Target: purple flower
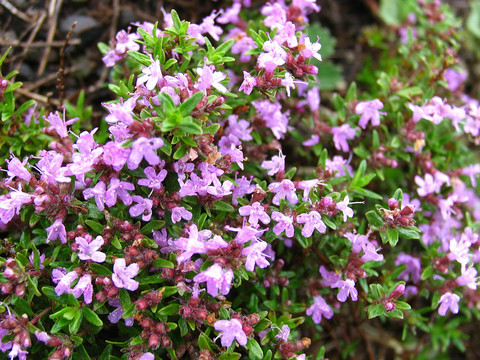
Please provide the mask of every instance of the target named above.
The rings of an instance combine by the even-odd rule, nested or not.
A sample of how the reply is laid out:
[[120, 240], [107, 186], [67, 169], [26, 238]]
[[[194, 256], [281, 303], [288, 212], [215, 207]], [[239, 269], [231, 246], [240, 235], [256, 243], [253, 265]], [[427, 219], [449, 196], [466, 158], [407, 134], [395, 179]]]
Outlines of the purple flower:
[[110, 181], [110, 186], [105, 195], [105, 203], [110, 207], [115, 205], [117, 201], [117, 197], [119, 197], [125, 205], [130, 205], [132, 202], [132, 198], [128, 191], [129, 190], [133, 190], [135, 189], [134, 185], [128, 182], [121, 181], [117, 178], [112, 178]]
[[271, 161], [266, 160], [262, 162], [261, 167], [264, 169], [269, 170], [268, 175], [272, 176], [279, 172], [284, 172], [285, 170], [285, 160], [286, 156], [280, 151], [279, 152], [279, 156], [275, 155], [273, 156]]
[[364, 101], [360, 102], [356, 105], [355, 110], [356, 114], [362, 115], [360, 119], [358, 124], [362, 129], [366, 129], [367, 123], [371, 120], [372, 126], [376, 126], [380, 125], [380, 115], [388, 115], [384, 112], [379, 112], [379, 110], [383, 108], [383, 104], [379, 99], [375, 99], [371, 101]]
[[103, 151], [103, 160], [106, 165], [111, 165], [115, 171], [120, 171], [124, 166], [132, 149], [128, 148], [124, 148], [118, 143], [111, 141], [103, 146], [104, 153]]
[[290, 334], [290, 330], [289, 326], [285, 324], [284, 326], [283, 324], [281, 331], [280, 329], [279, 333], [274, 337], [282, 340], [285, 342], [287, 342]]
[[239, 91], [243, 91], [246, 95], [248, 95], [252, 92], [253, 88], [253, 87], [257, 85], [257, 81], [255, 77], [251, 76], [248, 72], [244, 71], [243, 70], [244, 80], [239, 88]]
[[458, 303], [460, 299], [461, 298], [457, 295], [450, 292], [447, 292], [441, 296], [439, 302], [440, 306], [438, 310], [439, 315], [444, 316], [445, 316], [447, 311], [449, 310], [453, 313], [455, 314], [459, 312], [459, 308]]
[[115, 49], [119, 54], [123, 54], [130, 50], [131, 51], [138, 51], [140, 48], [139, 44], [134, 41], [140, 39], [139, 35], [135, 33], [128, 33], [124, 30], [120, 30], [116, 35], [116, 42]]
[[220, 320], [216, 321], [214, 325], [214, 329], [221, 332], [218, 337], [220, 337], [222, 346], [229, 347], [233, 342], [236, 339], [241, 346], [245, 346], [247, 343], [247, 338], [246, 334], [243, 330], [242, 324], [239, 320], [235, 319], [229, 320]]
[[192, 219], [192, 213], [184, 208], [183, 206], [175, 206], [171, 211], [171, 215], [172, 221], [174, 224], [181, 220], [182, 219], [189, 221]]
[[297, 222], [300, 224], [305, 224], [302, 230], [302, 235], [306, 237], [310, 237], [313, 233], [315, 229], [321, 233], [324, 233], [326, 230], [326, 226], [323, 222], [320, 214], [316, 211], [312, 211], [307, 214], [305, 213], [297, 216]]
[[267, 188], [272, 192], [276, 194], [272, 200], [273, 204], [280, 205], [280, 199], [286, 199], [293, 205], [298, 202], [298, 198], [295, 192], [296, 190], [294, 183], [291, 180], [285, 179], [280, 182], [281, 183], [276, 182], [272, 183]]
[[349, 203], [349, 197], [350, 196], [346, 195], [343, 201], [337, 202], [336, 205], [336, 209], [337, 209], [343, 212], [343, 221], [346, 222], [348, 217], [352, 218], [354, 214], [352, 209], [348, 207]]
[[127, 165], [128, 169], [132, 170], [137, 169], [143, 158], [151, 165], [156, 165], [160, 163], [160, 157], [153, 151], [162, 147], [164, 143], [162, 139], [158, 138], [152, 138], [148, 139], [144, 137], [141, 137], [134, 141], [132, 145], [132, 149], [129, 157], [127, 161]]
[[211, 237], [212, 235], [211, 231], [207, 230], [203, 230], [199, 232], [197, 226], [193, 223], [188, 229], [189, 238], [181, 237], [175, 241], [175, 245], [177, 249], [183, 252], [177, 256], [177, 262], [182, 263], [190, 260], [194, 254], [199, 254], [206, 253], [205, 240]]
[[262, 235], [265, 230], [260, 230], [254, 227], [246, 225], [245, 226], [245, 222], [242, 227], [243, 228], [233, 228], [227, 225], [225, 229], [229, 231], [234, 231], [238, 232], [237, 235], [234, 240], [240, 245], [245, 243], [251, 240], [256, 241], [260, 240], [258, 238]]
[[400, 274], [399, 274], [398, 278], [405, 281], [408, 281], [410, 275], [413, 283], [415, 284], [420, 281], [421, 273], [421, 264], [420, 259], [401, 252], [397, 257], [395, 261], [396, 266], [402, 265], [406, 265], [407, 269]]
[[332, 285], [331, 284], [331, 288], [340, 288], [340, 290], [337, 296], [338, 301], [342, 302], [346, 301], [348, 296], [350, 296], [353, 301], [357, 301], [358, 299], [358, 292], [355, 288], [355, 284], [354, 280], [350, 279], [345, 280], [347, 281], [340, 280], [336, 283]]
[[27, 182], [27, 183], [30, 181], [32, 174], [26, 169], [25, 165], [27, 161], [26, 157], [22, 163], [18, 158], [14, 157], [10, 160], [6, 160], [8, 163], [8, 169], [7, 174], [9, 178], [5, 180], [5, 184], [9, 184], [15, 176]]
[[291, 216], [287, 216], [282, 213], [275, 211], [272, 214], [272, 219], [278, 223], [274, 226], [273, 231], [276, 235], [280, 235], [284, 230], [287, 237], [293, 237], [294, 234], [293, 219]]
[[83, 191], [83, 193], [85, 200], [87, 200], [93, 197], [94, 197], [96, 205], [100, 211], [104, 210], [105, 197], [106, 191], [106, 186], [104, 182], [103, 181], [99, 181], [93, 188], [88, 188]]
[[[76, 118], [66, 121], [60, 117], [58, 111], [54, 112], [56, 113], [49, 113], [49, 115], [45, 118], [44, 116], [44, 119], [48, 121], [51, 125], [52, 128], [57, 132], [60, 137], [60, 138], [64, 138], [68, 136], [68, 134], [67, 125], [71, 125], [72, 124], [78, 120], [78, 118]], [[65, 109], [64, 112], [63, 116], [65, 119]]]
[[321, 44], [319, 44], [319, 42], [318, 37], [316, 42], [312, 43], [309, 37], [305, 35], [303, 47], [301, 47], [300, 54], [305, 58], [309, 58], [313, 57], [317, 59], [318, 61], [322, 61], [322, 57], [321, 56], [318, 52], [321, 48]]
[[104, 262], [106, 258], [106, 254], [102, 253], [103, 252], [98, 251], [104, 244], [104, 240], [101, 236], [97, 236], [92, 242], [92, 238], [90, 235], [86, 235], [85, 238], [81, 237], [76, 237], [75, 241], [78, 245], [79, 250], [78, 255], [79, 259], [85, 261], [90, 260], [99, 263]]
[[145, 167], [144, 172], [147, 177], [147, 179], [139, 179], [138, 182], [139, 185], [148, 187], [155, 190], [159, 190], [163, 187], [162, 182], [165, 178], [167, 174], [167, 170], [163, 169], [157, 174], [154, 168], [150, 166], [146, 168]]
[[285, 24], [287, 18], [287, 14], [286, 12], [287, 8], [284, 3], [274, 2], [273, 4], [268, 2], [262, 7], [261, 12], [262, 15], [266, 15], [264, 22], [265, 26], [272, 27], [281, 25]]
[[75, 297], [78, 298], [82, 295], [84, 296], [84, 300], [86, 304], [90, 304], [92, 301], [93, 291], [92, 280], [91, 275], [87, 274], [84, 274], [80, 279], [73, 289], [72, 292]]
[[266, 127], [271, 130], [276, 139], [282, 139], [287, 131], [288, 130], [289, 112], [282, 113], [281, 109], [281, 105], [278, 101], [273, 103], [268, 100], [261, 100], [257, 101], [252, 102], [259, 116], [265, 123]]
[[145, 353], [137, 360], [154, 360], [155, 358], [154, 354], [153, 354], [149, 352]]
[[148, 221], [150, 220], [152, 215], [152, 211], [153, 201], [147, 198], [144, 198], [140, 196], [134, 195], [132, 198], [133, 201], [138, 202], [129, 209], [129, 212], [132, 217], [136, 217], [137, 216], [142, 215], [142, 220], [144, 221]]
[[139, 270], [139, 266], [135, 263], [131, 264], [126, 268], [126, 263], [124, 258], [116, 258], [113, 268], [114, 272], [112, 275], [112, 280], [115, 286], [119, 289], [124, 288], [130, 291], [135, 291], [139, 285], [138, 281], [132, 279], [138, 274]]
[[214, 264], [204, 271], [196, 275], [193, 279], [193, 281], [198, 283], [205, 282], [207, 283], [207, 293], [214, 297], [218, 295], [219, 290], [223, 295], [227, 295], [229, 293], [234, 274], [231, 269], [224, 270], [219, 264]]
[[338, 274], [334, 271], [330, 272], [322, 265], [319, 269], [319, 273], [320, 273], [322, 277], [321, 284], [324, 287], [328, 287], [336, 283], [340, 280], [340, 274]]
[[161, 69], [159, 60], [154, 60], [151, 57], [151, 64], [147, 67], [142, 70], [143, 75], [137, 78], [136, 86], [143, 84], [145, 84], [145, 86], [148, 90], [152, 90], [162, 81], [163, 77], [162, 71]]
[[466, 265], [462, 264], [461, 269], [462, 275], [456, 279], [456, 281], [457, 285], [462, 286], [466, 286], [473, 290], [476, 290], [477, 288], [478, 277], [476, 277], [477, 273], [477, 270], [472, 266], [470, 266], [467, 270]]
[[67, 243], [66, 232], [65, 226], [63, 224], [62, 219], [58, 218], [54, 222], [50, 227], [46, 228], [47, 234], [46, 242], [52, 241], [58, 239], [59, 237], [63, 245]]
[[263, 52], [258, 56], [257, 63], [260, 68], [264, 68], [268, 72], [274, 72], [277, 67], [285, 64], [287, 57], [287, 53], [277, 41], [273, 40], [267, 40], [263, 45], [263, 50], [266, 52]]
[[55, 292], [57, 296], [61, 296], [64, 293], [71, 293], [71, 286], [72, 282], [76, 280], [79, 276], [76, 271], [72, 271], [65, 274], [64, 270], [57, 268], [52, 271], [52, 279], [57, 285], [55, 288]]
[[299, 181], [297, 184], [298, 189], [302, 189], [304, 190], [303, 194], [302, 201], [306, 201], [309, 200], [310, 192], [312, 189], [316, 189], [316, 188], [320, 183], [321, 182], [317, 179], [313, 179], [309, 180]]
[[220, 92], [223, 93], [227, 92], [227, 88], [223, 85], [220, 82], [226, 78], [226, 74], [219, 71], [212, 71], [216, 68], [212, 65], [209, 66], [205, 64], [202, 68], [197, 68], [197, 72], [199, 75], [198, 83], [195, 87], [201, 91], [209, 89], [213, 86], [216, 89]]
[[271, 264], [266, 260], [266, 256], [263, 252], [266, 248], [268, 244], [265, 241], [253, 242], [250, 246], [243, 249], [241, 253], [242, 255], [246, 256], [246, 260], [245, 267], [248, 271], [254, 271], [255, 264], [261, 268], [265, 268]]
[[[113, 324], [116, 324], [119, 320], [123, 318], [124, 311], [119, 300], [117, 299], [108, 299], [108, 304], [116, 308], [116, 309], [111, 312], [108, 316], [109, 321]], [[133, 316], [126, 319], [125, 320], [125, 325], [128, 327], [132, 326], [134, 322], [134, 320]]]
[[6, 225], [15, 215], [19, 215], [20, 210], [23, 206], [31, 203], [33, 196], [30, 194], [25, 193], [21, 191], [14, 190], [8, 194], [0, 196], [0, 220]]
[[235, 178], [235, 182], [237, 185], [233, 187], [232, 194], [232, 204], [237, 205], [238, 205], [238, 198], [242, 198], [247, 194], [254, 192], [256, 186], [251, 184], [251, 180], [249, 180], [244, 176], [240, 177], [242, 178]]
[[270, 222], [270, 218], [266, 212], [264, 206], [257, 202], [255, 202], [251, 205], [246, 205], [239, 208], [239, 214], [242, 216], [249, 216], [248, 222], [255, 227], [258, 223], [260, 220], [263, 224], [267, 224]]
[[344, 124], [338, 127], [332, 127], [330, 130], [333, 135], [333, 139], [336, 150], [341, 150], [344, 152], [349, 152], [349, 145], [347, 141], [355, 138], [356, 132], [354, 128], [351, 128], [349, 124]]
[[315, 296], [314, 299], [314, 304], [309, 307], [306, 311], [307, 316], [312, 316], [314, 323], [318, 324], [321, 322], [322, 316], [323, 316], [328, 319], [332, 318], [334, 314], [332, 309], [331, 308], [325, 301], [321, 296]]
[[35, 334], [36, 339], [46, 344], [46, 343], [52, 339], [46, 332], [37, 330], [36, 329]]
[[342, 176], [346, 176], [345, 172], [344, 167], [346, 168], [350, 176], [353, 176], [353, 172], [352, 168], [346, 160], [342, 158], [342, 156], [338, 155], [334, 156], [332, 160], [331, 160], [327, 158], [326, 161], [326, 169], [327, 171], [336, 172], [335, 177]]
[[448, 87], [450, 91], [454, 91], [458, 89], [463, 82], [467, 79], [467, 75], [466, 71], [458, 71], [454, 69], [450, 68], [445, 71], [443, 75], [444, 75], [445, 80], [447, 81]]
[[186, 176], [185, 173], [190, 173], [195, 170], [194, 169], [194, 165], [193, 163], [189, 163], [179, 160], [180, 161], [174, 163], [173, 166], [175, 171], [178, 175], [178, 179], [180, 180], [184, 180]]
[[24, 350], [23, 351], [19, 343], [13, 343], [11, 350], [8, 356], [10, 360], [12, 360], [16, 357], [18, 357], [19, 360], [27, 360], [27, 356], [28, 352]]
[[419, 176], [415, 176], [415, 182], [418, 186], [418, 187], [417, 191], [418, 195], [423, 197], [429, 194], [437, 192], [440, 190], [439, 185], [439, 184], [434, 178], [431, 174], [427, 173], [424, 179], [423, 179]]

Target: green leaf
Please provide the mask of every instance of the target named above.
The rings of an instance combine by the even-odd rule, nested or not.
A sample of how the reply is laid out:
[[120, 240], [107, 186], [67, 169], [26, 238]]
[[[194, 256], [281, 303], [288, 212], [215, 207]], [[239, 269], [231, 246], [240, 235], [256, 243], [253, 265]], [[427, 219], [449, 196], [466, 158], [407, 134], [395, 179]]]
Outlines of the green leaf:
[[180, 304], [176, 303], [172, 303], [158, 310], [157, 313], [159, 315], [178, 315], [178, 314], [180, 308]]
[[404, 317], [403, 312], [399, 309], [394, 309], [393, 311], [387, 312], [388, 316], [396, 318], [403, 319]]
[[480, 38], [480, 2], [476, 1], [470, 1], [470, 10], [469, 15], [466, 22], [466, 26], [467, 30], [471, 32], [472, 34], [478, 38]]
[[96, 326], [103, 326], [103, 322], [102, 321], [96, 313], [91, 309], [87, 307], [85, 307], [82, 309], [83, 315], [87, 321]]
[[161, 258], [156, 260], [152, 263], [152, 266], [160, 268], [169, 268], [173, 269], [175, 267], [173, 263], [171, 261], [164, 259]]
[[232, 352], [228, 353], [224, 353], [219, 356], [218, 357], [219, 360], [239, 360], [242, 356], [240, 353]]
[[198, 91], [180, 105], [179, 109], [182, 116], [187, 116], [191, 114], [191, 113], [200, 102], [203, 98], [204, 94], [203, 91]]
[[387, 227], [386, 232], [387, 240], [392, 247], [394, 247], [397, 243], [399, 239], [399, 234], [397, 230], [396, 229], [388, 228]]
[[180, 30], [182, 24], [177, 12], [173, 9], [171, 11], [171, 18], [174, 26], [176, 30]]
[[379, 215], [375, 210], [369, 210], [365, 215], [369, 223], [374, 226], [378, 228], [379, 228], [385, 225], [382, 218]]
[[112, 275], [112, 271], [106, 267], [100, 264], [93, 262], [92, 261], [89, 265], [89, 267], [95, 274], [105, 276], [110, 276]]
[[165, 221], [161, 220], [150, 220], [145, 226], [141, 228], [140, 233], [144, 235], [148, 235], [152, 233], [153, 231], [158, 230], [163, 228], [165, 224]]
[[75, 349], [75, 350], [72, 355], [73, 360], [91, 360], [91, 358], [82, 344]]
[[210, 348], [211, 339], [204, 334], [202, 332], [199, 336], [198, 341], [198, 345], [201, 350], [207, 350], [212, 351], [211, 346]]
[[57, 296], [55, 292], [53, 287], [49, 286], [43, 286], [41, 290], [47, 297], [58, 302], [62, 304], [71, 305], [77, 307], [81, 306], [80, 305], [77, 299], [71, 294], [67, 294], [65, 293], [60, 296]]
[[76, 315], [75, 313], [75, 317], [73, 320], [69, 325], [69, 332], [72, 334], [76, 334], [78, 331], [82, 322], [83, 317], [83, 313], [81, 311], [77, 311]]
[[370, 305], [368, 308], [368, 318], [371, 319], [381, 315], [385, 313], [385, 309], [383, 305], [380, 303], [381, 304]]
[[92, 220], [85, 220], [85, 224], [87, 225], [98, 234], [104, 231], [105, 227], [105, 226], [96, 221]]
[[230, 213], [234, 211], [234, 207], [231, 205], [227, 203], [220, 200], [218, 200], [213, 203], [213, 209], [219, 211], [228, 212]]
[[397, 229], [401, 237], [407, 239], [420, 239], [421, 234], [419, 229], [416, 227], [399, 227]]
[[351, 183], [351, 187], [352, 187], [359, 186], [357, 185], [362, 177], [363, 177], [366, 170], [367, 165], [366, 160], [362, 160], [356, 172], [355, 173]]
[[263, 359], [263, 351], [261, 347], [255, 339], [251, 338], [248, 341], [246, 346], [247, 348], [250, 352], [252, 354], [258, 359]]
[[216, 123], [214, 123], [206, 128], [204, 132], [207, 133], [212, 134], [210, 135], [215, 135], [215, 134], [220, 128], [221, 127], [220, 124]]
[[149, 66], [151, 64], [151, 60], [149, 56], [145, 54], [134, 51], [129, 51], [131, 50], [127, 51], [127, 52], [129, 56], [130, 57], [134, 59], [140, 63], [145, 66]]
[[111, 359], [111, 355], [113, 347], [111, 344], [108, 344], [102, 352], [99, 357], [98, 360], [109, 360]]
[[201, 127], [193, 122], [182, 122], [184, 123], [180, 123], [180, 124], [178, 127], [186, 133], [192, 134], [194, 135], [198, 135], [202, 134], [203, 131]]
[[30, 316], [31, 316], [35, 315], [30, 306], [25, 299], [21, 298], [17, 296], [13, 295], [11, 301], [12, 303], [15, 307], [15, 312], [18, 314], [26, 314]]
[[401, 301], [396, 301], [395, 304], [396, 304], [396, 308], [400, 310], [407, 310], [411, 309], [411, 307], [408, 303]]
[[123, 309], [125, 310], [131, 303], [130, 295], [126, 289], [120, 289], [119, 292], [119, 300]]

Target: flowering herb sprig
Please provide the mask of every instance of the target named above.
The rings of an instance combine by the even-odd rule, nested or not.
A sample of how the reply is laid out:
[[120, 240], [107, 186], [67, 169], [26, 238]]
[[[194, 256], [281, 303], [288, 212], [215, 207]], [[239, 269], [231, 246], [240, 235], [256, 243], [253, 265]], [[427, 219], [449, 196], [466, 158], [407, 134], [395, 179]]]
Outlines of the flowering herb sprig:
[[[1, 351], [13, 358], [25, 359], [27, 354], [52, 359], [100, 357], [151, 360], [157, 358], [238, 359], [244, 356], [261, 359], [307, 359], [311, 342], [335, 341], [345, 357], [354, 341], [366, 345], [372, 358], [370, 339], [360, 325], [371, 318], [407, 318], [403, 338], [410, 342], [417, 328], [427, 333], [452, 312], [478, 316], [477, 282], [479, 202], [475, 189], [480, 166], [471, 155], [478, 141], [480, 124], [479, 102], [462, 95], [452, 70], [458, 61], [456, 39], [432, 43], [433, 33], [441, 39], [451, 35], [456, 21], [442, 15], [437, 2], [419, 2], [413, 8], [419, 31], [392, 29], [389, 39], [400, 35], [402, 44], [393, 60], [387, 54], [383, 63], [363, 77], [362, 87], [352, 83], [344, 94], [334, 94], [331, 103], [321, 105], [315, 61], [321, 60], [322, 39], [308, 37], [308, 15], [321, 10], [314, 0], [266, 3], [255, 12], [245, 0], [206, 17], [198, 24], [181, 21], [176, 11], [166, 12], [162, 24], [142, 23], [118, 33], [102, 57], [117, 82], [109, 86], [118, 98], [103, 104], [106, 115], [101, 129], [71, 133], [76, 120], [58, 112], [45, 114], [39, 124], [53, 140], [30, 159], [8, 154], [0, 211], [0, 223], [7, 234], [2, 251]], [[12, 86], [0, 74], [2, 101], [10, 101]], [[420, 356], [432, 348], [422, 339], [409, 355]], [[445, 332], [443, 342], [461, 344], [457, 333]], [[344, 339], [324, 330], [343, 323]], [[327, 349], [322, 346], [315, 356], [322, 359]], [[412, 26], [412, 15], [404, 25]]]

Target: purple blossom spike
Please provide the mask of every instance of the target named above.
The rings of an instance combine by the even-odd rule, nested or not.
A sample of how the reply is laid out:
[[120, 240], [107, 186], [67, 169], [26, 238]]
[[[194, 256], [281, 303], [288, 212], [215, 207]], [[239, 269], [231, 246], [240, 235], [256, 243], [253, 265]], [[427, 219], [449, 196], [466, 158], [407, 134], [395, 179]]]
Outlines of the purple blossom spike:
[[246, 205], [239, 208], [239, 214], [242, 216], [249, 216], [248, 221], [251, 225], [256, 226], [260, 220], [265, 225], [270, 222], [270, 218], [266, 212], [264, 206], [257, 202], [255, 202], [251, 205]]
[[92, 276], [88, 274], [84, 274], [80, 279], [75, 286], [72, 291], [72, 294], [77, 298], [78, 298], [82, 295], [83, 295], [85, 303], [89, 305], [92, 301], [93, 293]]
[[318, 324], [322, 321], [322, 316], [328, 319], [332, 318], [334, 314], [332, 309], [331, 308], [325, 301], [321, 296], [315, 296], [313, 305], [311, 305], [306, 311], [307, 316], [312, 316], [314, 323]]
[[306, 237], [310, 237], [313, 233], [315, 229], [321, 233], [324, 233], [326, 230], [326, 226], [323, 222], [320, 214], [316, 211], [312, 211], [307, 214], [305, 213], [297, 216], [297, 222], [300, 224], [305, 224], [302, 230], [302, 235]]
[[286, 156], [282, 154], [284, 153], [280, 150], [278, 155], [274, 155], [270, 161], [266, 160], [262, 162], [261, 167], [266, 170], [269, 170], [268, 175], [272, 176], [279, 172], [284, 172], [285, 170], [285, 160]]
[[302, 189], [304, 190], [303, 194], [302, 201], [306, 201], [309, 200], [310, 193], [312, 189], [316, 189], [316, 188], [320, 183], [321, 185], [320, 180], [316, 179], [313, 179], [309, 180], [299, 181], [297, 184], [298, 189]]
[[343, 221], [346, 222], [348, 217], [352, 218], [354, 214], [352, 209], [348, 207], [349, 203], [349, 197], [350, 196], [346, 195], [343, 201], [337, 202], [336, 204], [336, 208], [341, 211], [343, 212]]
[[57, 285], [55, 288], [55, 292], [57, 296], [61, 296], [64, 293], [71, 293], [71, 286], [72, 282], [76, 280], [79, 276], [76, 271], [72, 271], [67, 273], [61, 268], [57, 268], [52, 271], [52, 279]]
[[87, 200], [93, 197], [94, 197], [96, 205], [100, 211], [103, 211], [105, 207], [104, 206], [105, 202], [106, 186], [104, 182], [102, 181], [98, 181], [98, 183], [92, 188], [88, 188], [83, 191], [83, 193], [85, 200]]
[[134, 141], [132, 145], [132, 149], [129, 157], [127, 161], [127, 165], [128, 169], [132, 170], [137, 169], [143, 158], [151, 165], [156, 165], [160, 163], [160, 157], [153, 151], [162, 147], [164, 143], [162, 139], [158, 138], [152, 138], [148, 139], [144, 137], [141, 137]]
[[330, 272], [322, 265], [319, 269], [319, 273], [320, 273], [322, 277], [321, 284], [324, 287], [329, 287], [334, 284], [338, 282], [340, 279], [340, 274], [338, 274], [334, 271]]
[[265, 268], [271, 264], [266, 260], [266, 256], [263, 252], [266, 248], [268, 244], [264, 241], [258, 241], [260, 242], [255, 242], [250, 245], [242, 250], [242, 255], [246, 256], [246, 260], [245, 267], [248, 271], [254, 271], [255, 264], [261, 268]]
[[331, 288], [340, 288], [340, 290], [337, 296], [338, 301], [342, 302], [346, 301], [348, 296], [350, 296], [353, 301], [357, 301], [358, 299], [358, 292], [355, 288], [355, 284], [354, 280], [350, 279], [345, 280], [347, 281], [340, 280], [335, 284], [331, 285]]
[[289, 326], [285, 324], [284, 326], [283, 324], [281, 331], [280, 329], [279, 333], [274, 337], [282, 340], [285, 342], [287, 342], [290, 334], [290, 330]]
[[219, 264], [214, 264], [204, 271], [196, 275], [193, 279], [193, 281], [198, 283], [205, 282], [207, 283], [207, 293], [214, 297], [218, 295], [219, 290], [223, 295], [227, 295], [229, 293], [234, 274], [231, 269], [224, 270]]
[[184, 208], [183, 206], [175, 206], [171, 211], [171, 215], [172, 221], [174, 224], [178, 222], [182, 219], [189, 221], [192, 219], [192, 213]]
[[115, 286], [119, 289], [124, 288], [130, 291], [135, 291], [139, 285], [138, 281], [132, 279], [138, 274], [139, 268], [138, 264], [134, 263], [126, 267], [126, 263], [124, 258], [116, 258], [113, 268], [114, 272], [112, 275], [112, 280]]
[[460, 297], [454, 293], [448, 292], [441, 296], [439, 302], [440, 306], [438, 310], [439, 315], [444, 316], [445, 316], [447, 311], [449, 310], [453, 313], [455, 314], [459, 312], [459, 308], [458, 303], [460, 299]]
[[211, 231], [207, 230], [203, 230], [199, 232], [197, 226], [193, 223], [188, 229], [189, 238], [182, 237], [176, 240], [175, 243], [176, 248], [183, 252], [177, 256], [177, 262], [182, 263], [190, 260], [194, 254], [199, 254], [206, 253], [205, 240], [211, 237], [212, 235]]
[[142, 70], [143, 75], [137, 78], [136, 86], [143, 84], [145, 84], [145, 87], [149, 90], [154, 90], [157, 85], [162, 81], [163, 77], [162, 71], [161, 69], [159, 60], [154, 60], [151, 57], [151, 64], [147, 67]]
[[387, 113], [378, 111], [384, 107], [382, 101], [375, 99], [371, 101], [364, 101], [360, 102], [356, 105], [355, 110], [356, 114], [362, 115], [360, 119], [358, 124], [362, 129], [366, 129], [366, 127], [369, 121], [372, 123], [372, 126], [380, 126], [380, 115], [387, 115]]
[[130, 154], [131, 150], [130, 148], [124, 148], [118, 143], [111, 141], [103, 145], [103, 160], [106, 165], [110, 165], [116, 171], [120, 171], [124, 166]]
[[59, 218], [54, 221], [54, 222], [50, 227], [46, 228], [47, 234], [46, 242], [52, 241], [58, 239], [59, 237], [63, 245], [67, 243], [66, 233], [66, 230], [64, 225], [62, 221], [63, 220]]
[[275, 211], [272, 214], [272, 219], [277, 222], [273, 229], [274, 233], [279, 236], [284, 230], [287, 237], [293, 237], [294, 234], [293, 219], [291, 216], [287, 216], [282, 213]]
[[406, 265], [407, 269], [400, 274], [399, 274], [398, 278], [405, 281], [408, 281], [410, 276], [414, 285], [420, 281], [421, 273], [421, 263], [420, 259], [401, 252], [397, 257], [395, 261], [396, 266], [402, 265]]
[[98, 251], [104, 244], [104, 240], [102, 236], [97, 236], [93, 241], [91, 235], [87, 235], [84, 237], [76, 237], [75, 241], [77, 244], [79, 249], [78, 256], [80, 260], [87, 261], [93, 261], [99, 263], [104, 262], [106, 258], [106, 254]]
[[221, 332], [221, 333], [217, 336], [221, 338], [221, 344], [225, 347], [229, 347], [233, 342], [236, 339], [241, 346], [245, 346], [247, 343], [247, 338], [246, 334], [243, 330], [242, 323], [237, 319], [232, 319], [230, 320], [217, 320], [214, 325], [214, 329]]
[[133, 201], [138, 202], [129, 209], [129, 212], [132, 217], [136, 217], [137, 216], [142, 215], [142, 220], [144, 221], [148, 221], [151, 219], [152, 213], [153, 201], [147, 198], [144, 198], [140, 196], [134, 195], [132, 198]]
[[198, 84], [195, 86], [198, 90], [203, 91], [209, 89], [213, 86], [217, 90], [222, 93], [227, 92], [227, 88], [223, 85], [220, 82], [226, 78], [226, 74], [219, 71], [212, 71], [216, 68], [212, 65], [209, 66], [205, 64], [202, 68], [197, 68], [197, 72], [199, 75]]
[[272, 183], [267, 187], [270, 191], [276, 194], [272, 200], [272, 203], [278, 206], [280, 205], [280, 199], [286, 199], [293, 205], [298, 202], [298, 198], [296, 194], [296, 189], [294, 184], [291, 180], [285, 179], [280, 182], [276, 182]]
[[333, 135], [333, 139], [336, 149], [345, 152], [350, 152], [349, 145], [347, 140], [351, 140], [355, 138], [356, 133], [355, 128], [351, 128], [348, 124], [344, 124], [338, 127], [332, 127], [330, 130]]
[[63, 119], [60, 117], [58, 111], [54, 112], [56, 113], [51, 113], [46, 117], [43, 118], [50, 123], [52, 128], [57, 132], [60, 137], [60, 138], [64, 138], [68, 136], [68, 134], [67, 125], [71, 125], [72, 124], [78, 120], [78, 118], [70, 119], [72, 120], [65, 121], [65, 110], [63, 115]]
[[255, 77], [251, 76], [248, 72], [244, 71], [243, 70], [244, 80], [239, 88], [239, 91], [243, 91], [246, 95], [248, 95], [252, 92], [253, 88], [257, 85], [257, 81]]
[[165, 178], [167, 174], [167, 170], [164, 169], [160, 170], [158, 174], [156, 172], [154, 168], [150, 166], [146, 168], [145, 167], [144, 172], [147, 177], [147, 179], [139, 179], [138, 182], [139, 185], [148, 187], [154, 190], [159, 190], [163, 187], [162, 182]]
[[25, 165], [27, 161], [26, 157], [22, 163], [18, 158], [14, 157], [10, 160], [6, 160], [8, 163], [8, 169], [7, 174], [9, 178], [5, 180], [5, 184], [9, 184], [13, 179], [15, 177], [17, 177], [27, 182], [27, 184], [30, 180], [32, 175], [31, 174], [26, 168]]
[[237, 205], [238, 205], [238, 198], [242, 198], [246, 195], [252, 193], [255, 189], [255, 185], [251, 184], [251, 180], [249, 180], [244, 176], [240, 177], [242, 178], [235, 178], [235, 182], [236, 184], [233, 189], [232, 192], [232, 204]]
[[124, 204], [128, 206], [132, 203], [132, 196], [127, 192], [135, 189], [134, 185], [128, 182], [121, 181], [117, 178], [112, 178], [110, 181], [110, 186], [105, 195], [105, 201], [106, 205], [110, 207], [115, 205], [117, 201], [117, 197], [121, 199]]

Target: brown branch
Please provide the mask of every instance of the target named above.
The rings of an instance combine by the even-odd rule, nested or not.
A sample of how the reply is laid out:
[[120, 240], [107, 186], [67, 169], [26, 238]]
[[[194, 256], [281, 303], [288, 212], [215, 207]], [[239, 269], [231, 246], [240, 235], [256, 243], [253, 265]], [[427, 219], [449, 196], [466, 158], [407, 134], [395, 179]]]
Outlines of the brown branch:
[[0, 4], [2, 5], [14, 15], [26, 22], [29, 23], [33, 22], [32, 21], [32, 20], [29, 16], [18, 9], [13, 5], [11, 4], [6, 0], [0, 0]]
[[[66, 41], [55, 41], [48, 43], [50, 42], [42, 41], [38, 41], [30, 43], [31, 44], [15, 41], [17, 42], [1, 41], [0, 39], [0, 46], [8, 46], [24, 48], [37, 48], [49, 46], [52, 47], [60, 47], [64, 46], [65, 42]], [[77, 45], [81, 44], [81, 40], [77, 38], [75, 38], [70, 40], [69, 45]]]
[[[51, 0], [48, 13], [49, 13], [49, 28], [47, 36], [47, 42], [49, 43], [53, 42], [53, 41], [57, 27], [58, 18], [62, 4], [62, 0]], [[43, 73], [47, 64], [50, 53], [51, 47], [47, 46], [43, 54], [37, 73], [38, 76], [41, 76]]]
[[47, 96], [45, 96], [26, 90], [22, 88], [19, 88], [15, 90], [16, 92], [27, 97], [46, 104], [52, 104], [56, 106], [60, 106], [60, 102], [59, 101], [55, 99], [51, 99]]
[[64, 65], [65, 51], [68, 45], [70, 39], [73, 33], [74, 29], [78, 22], [74, 22], [71, 26], [70, 30], [67, 35], [65, 39], [64, 45], [60, 50], [60, 68], [57, 74], [57, 88], [59, 92], [59, 100], [61, 105], [63, 105], [64, 101], [64, 88], [65, 90], [64, 81]]

